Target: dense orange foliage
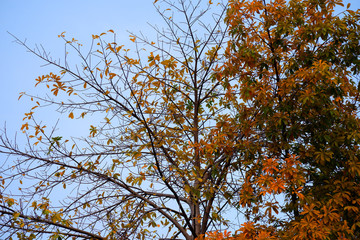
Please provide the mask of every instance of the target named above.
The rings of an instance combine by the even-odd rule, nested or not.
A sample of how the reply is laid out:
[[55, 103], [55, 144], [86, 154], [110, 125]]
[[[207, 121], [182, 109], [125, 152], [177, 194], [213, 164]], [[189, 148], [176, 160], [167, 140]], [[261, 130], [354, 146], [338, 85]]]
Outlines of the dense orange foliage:
[[[341, 1], [323, 0], [274, 0], [270, 1], [260, 0], [247, 1], [233, 0], [229, 2], [227, 20], [231, 37], [226, 51], [228, 60], [219, 76], [227, 76], [228, 101], [238, 109], [238, 129], [248, 129], [246, 133], [251, 142], [247, 142], [244, 160], [239, 164], [246, 165], [249, 161], [251, 166], [246, 175], [246, 179], [240, 191], [240, 205], [247, 209], [248, 219], [231, 238], [220, 233], [209, 235], [208, 239], [237, 239], [360, 239], [360, 193], [359, 126], [358, 75], [360, 67], [359, 62], [359, 12], [348, 10], [341, 14], [335, 15], [334, 9], [343, 6]], [[285, 204], [278, 201], [278, 194], [285, 194]]]

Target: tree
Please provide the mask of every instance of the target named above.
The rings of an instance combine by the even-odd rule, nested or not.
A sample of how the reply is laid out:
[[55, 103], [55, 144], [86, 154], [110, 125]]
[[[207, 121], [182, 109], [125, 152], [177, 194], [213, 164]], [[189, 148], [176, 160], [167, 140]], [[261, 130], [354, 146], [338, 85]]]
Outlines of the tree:
[[[36, 87], [43, 87], [52, 95], [38, 96], [21, 93], [20, 97], [28, 97], [37, 103], [25, 116], [21, 130], [28, 135], [29, 143], [25, 149], [18, 147], [5, 132], [1, 135], [0, 152], [15, 160], [13, 168], [2, 167], [1, 218], [1, 232], [3, 236], [25, 239], [147, 239], [161, 234], [175, 238], [193, 239], [212, 229], [218, 229], [228, 224], [222, 213], [230, 204], [228, 200], [238, 191], [239, 181], [231, 181], [238, 178], [239, 172], [231, 170], [231, 163], [236, 156], [231, 152], [232, 145], [231, 126], [225, 120], [226, 106], [220, 101], [223, 87], [214, 76], [214, 71], [223, 60], [222, 50], [226, 37], [223, 21], [226, 7], [220, 4], [215, 11], [211, 10], [212, 2], [207, 3], [180, 0], [176, 2], [162, 1], [172, 10], [156, 7], [167, 28], [163, 31], [154, 26], [158, 36], [157, 43], [153, 42], [145, 36], [132, 34], [129, 39], [135, 43], [135, 53], [116, 43], [115, 34], [112, 30], [93, 37], [93, 48], [86, 53], [76, 39], [68, 40], [64, 33], [58, 36], [66, 41], [67, 56], [64, 62], [55, 61], [44, 51], [31, 48], [17, 38], [18, 43], [47, 63], [60, 69], [58, 74], [51, 72], [36, 79]], [[67, 138], [58, 134], [36, 118], [38, 108], [55, 106], [58, 112], [71, 119], [93, 117], [89, 127], [89, 136]], [[20, 187], [20, 197], [11, 196], [7, 191], [9, 186], [26, 181], [32, 183], [28, 188]], [[71, 65], [67, 59], [73, 60], [70, 50], [79, 57], [78, 65]], [[64, 191], [65, 199], [56, 199], [55, 191]], [[157, 233], [157, 229], [162, 229], [163, 233]]]
[[[230, 1], [227, 17], [231, 39], [226, 50], [227, 61], [221, 74], [235, 80], [231, 81], [224, 78], [229, 94], [228, 101], [237, 112], [237, 125], [232, 127], [247, 135], [236, 144], [243, 149], [238, 152], [241, 157], [237, 159], [239, 167], [247, 166], [245, 181], [240, 191], [240, 204], [248, 210], [247, 220], [239, 231], [236, 239], [359, 239], [360, 235], [360, 200], [359, 177], [360, 173], [359, 150], [359, 61], [360, 11], [351, 11], [348, 4], [346, 12], [336, 15], [334, 10], [336, 6], [343, 6], [342, 1], [320, 0], [276, 0], [272, 1], [255, 0], [253, 1]], [[276, 197], [280, 195], [285, 197], [285, 201]]]
[[[114, 35], [113, 31], [93, 36], [94, 49], [84, 54], [81, 45], [60, 35], [80, 58], [78, 66], [52, 61], [45, 52], [33, 50], [20, 41], [27, 49], [48, 63], [59, 68], [60, 74], [49, 73], [38, 78], [36, 85], [48, 87], [53, 97], [31, 96], [37, 104], [25, 116], [21, 130], [28, 134], [29, 143], [26, 149], [21, 149], [4, 133], [1, 138], [0, 152], [16, 158], [14, 169], [2, 169], [1, 220], [2, 230], [23, 239], [46, 237], [54, 239], [72, 238], [79, 239], [144, 239], [160, 235], [159, 228], [168, 230], [167, 237], [193, 239], [358, 239], [360, 230], [359, 147], [358, 88], [359, 54], [359, 23], [360, 13], [349, 10], [338, 16], [333, 10], [341, 1], [319, 0], [275, 0], [231, 1], [220, 10], [211, 11], [212, 2], [205, 3], [180, 0], [178, 2], [162, 1], [174, 11], [157, 9], [167, 25], [167, 31], [155, 29], [160, 37], [156, 44], [144, 36], [130, 35], [136, 50], [135, 55], [114, 41], [107, 41], [106, 35]], [[36, 108], [54, 106], [71, 119], [78, 118], [90, 119], [89, 137], [66, 139], [36, 120]], [[22, 189], [21, 199], [6, 194], [7, 186], [24, 177], [39, 181], [28, 189]], [[227, 209], [244, 217], [242, 226], [232, 225], [225, 215]], [[63, 188], [72, 189], [64, 201], [53, 200], [51, 193]], [[212, 24], [208, 24], [205, 14], [215, 13]], [[228, 226], [239, 230], [232, 234], [221, 230]]]

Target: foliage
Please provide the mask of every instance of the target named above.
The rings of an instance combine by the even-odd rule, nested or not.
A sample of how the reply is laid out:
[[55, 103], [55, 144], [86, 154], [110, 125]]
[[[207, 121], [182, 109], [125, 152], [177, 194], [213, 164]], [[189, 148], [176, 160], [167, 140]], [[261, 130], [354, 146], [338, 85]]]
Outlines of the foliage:
[[[1, 139], [0, 152], [9, 155], [11, 160], [16, 158], [14, 169], [3, 169], [1, 174], [4, 180], [2, 186], [5, 190], [1, 194], [2, 233], [24, 239], [36, 237], [55, 239], [59, 237], [79, 239], [146, 239], [162, 235], [175, 238], [179, 235], [186, 239], [192, 239], [208, 231], [224, 227], [228, 223], [221, 212], [229, 207], [228, 199], [236, 194], [240, 181], [230, 182], [231, 178], [238, 178], [239, 172], [231, 170], [231, 161], [236, 158], [230, 154], [231, 144], [228, 131], [230, 125], [222, 120], [225, 108], [220, 99], [223, 87], [212, 75], [223, 59], [223, 52], [220, 47], [224, 45], [226, 34], [224, 20], [226, 7], [219, 4], [212, 9], [212, 2], [177, 1], [163, 1], [156, 9], [168, 27], [163, 31], [154, 26], [158, 39], [156, 43], [141, 35], [130, 34], [130, 40], [134, 43], [135, 53], [116, 42], [116, 35], [113, 30], [93, 36], [92, 48], [88, 53], [76, 39], [66, 39], [65, 33], [58, 35], [65, 41], [67, 54], [64, 62], [54, 61], [47, 53], [37, 49], [33, 50], [17, 38], [18, 43], [47, 63], [58, 68], [60, 73], [51, 72], [37, 78], [35, 87], [43, 87], [51, 95], [37, 96], [21, 93], [20, 97], [27, 96], [37, 104], [26, 114], [21, 130], [29, 136], [29, 144], [26, 149], [21, 149], [4, 134]], [[76, 136], [61, 136], [37, 119], [36, 113], [42, 106], [51, 110], [51, 105], [70, 120], [89, 119], [89, 135], [82, 138]], [[32, 185], [20, 190], [21, 199], [11, 196], [6, 190], [24, 179]], [[77, 54], [79, 60], [77, 65], [69, 64], [76, 59], [71, 53]], [[54, 192], [63, 192], [65, 199], [60, 199]]]
[[[359, 149], [359, 86], [359, 28], [360, 11], [347, 10], [343, 13], [335, 15], [335, 6], [343, 6], [341, 1], [321, 0], [275, 0], [271, 1], [256, 0], [252, 1], [230, 1], [227, 17], [231, 39], [226, 50], [228, 60], [220, 74], [237, 80], [226, 81], [228, 91], [234, 93], [229, 96], [228, 101], [238, 114], [237, 128], [247, 136], [236, 144], [244, 149], [239, 151], [238, 167], [248, 165], [245, 180], [240, 191], [240, 204], [247, 209], [247, 220], [238, 232], [237, 239], [358, 239], [360, 235], [360, 197], [359, 178], [360, 172]], [[280, 194], [285, 197], [285, 202], [276, 196]]]
[[[341, 0], [230, 0], [228, 5], [219, 4], [214, 8], [211, 1], [205, 3], [180, 0], [176, 2], [164, 1], [156, 9], [168, 27], [164, 30], [154, 27], [159, 39], [155, 43], [142, 35], [131, 34], [130, 39], [135, 45], [135, 53], [116, 43], [116, 34], [112, 30], [93, 37], [93, 47], [87, 53], [76, 39], [68, 40], [64, 34], [59, 35], [79, 58], [79, 65], [70, 65], [67, 56], [64, 63], [53, 61], [45, 52], [31, 49], [23, 42], [16, 40], [31, 52], [59, 69], [58, 75], [52, 72], [36, 79], [36, 87], [44, 86], [51, 95], [35, 96], [23, 93], [19, 96], [29, 96], [36, 104], [25, 116], [21, 130], [29, 136], [28, 148], [23, 149], [9, 139], [5, 131], [1, 137], [0, 152], [15, 160], [14, 168], [1, 168], [2, 185], [0, 207], [2, 233], [22, 239], [46, 238], [51, 239], [143, 239], [163, 237], [191, 239], [257, 239], [360, 239], [360, 207], [359, 116], [359, 25], [360, 11], [347, 10], [337, 16], [333, 9], [341, 4]], [[81, 138], [61, 136], [36, 119], [36, 110], [53, 105], [70, 120], [85, 119], [89, 120], [89, 135]], [[10, 196], [9, 188], [26, 179], [30, 186], [19, 189], [21, 197]], [[53, 191], [63, 191], [64, 198], [58, 200]], [[241, 226], [233, 223], [234, 216], [240, 216]], [[236, 232], [220, 231], [231, 227]], [[229, 209], [232, 216], [225, 215]]]

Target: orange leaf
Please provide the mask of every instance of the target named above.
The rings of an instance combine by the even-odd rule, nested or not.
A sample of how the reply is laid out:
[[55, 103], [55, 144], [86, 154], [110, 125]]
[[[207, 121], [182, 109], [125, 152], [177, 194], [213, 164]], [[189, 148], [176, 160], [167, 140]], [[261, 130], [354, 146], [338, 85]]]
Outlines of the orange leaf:
[[130, 40], [133, 42], [135, 42], [136, 38], [135, 36], [130, 35]]

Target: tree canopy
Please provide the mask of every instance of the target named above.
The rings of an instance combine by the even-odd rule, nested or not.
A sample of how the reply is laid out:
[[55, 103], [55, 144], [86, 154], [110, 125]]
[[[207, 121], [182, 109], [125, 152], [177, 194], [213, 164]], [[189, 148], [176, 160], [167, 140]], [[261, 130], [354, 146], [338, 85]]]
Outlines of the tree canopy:
[[[245, 144], [238, 141], [240, 147], [247, 146], [241, 153], [243, 157], [237, 164], [249, 166], [240, 195], [240, 204], [249, 211], [248, 220], [240, 235], [246, 239], [259, 233], [263, 233], [265, 238], [284, 239], [355, 239], [360, 237], [359, 206], [359, 118], [358, 114], [359, 78], [359, 11], [346, 10], [343, 14], [335, 14], [335, 7], [343, 6], [341, 1], [294, 0], [290, 1], [277, 0], [273, 1], [230, 1], [227, 17], [231, 39], [227, 46], [227, 62], [224, 66], [224, 74], [237, 79], [227, 85], [229, 91], [236, 94], [231, 94], [229, 98], [238, 115], [237, 131], [246, 131]], [[285, 203], [274, 197], [280, 193], [285, 195]], [[273, 211], [286, 214], [286, 218], [275, 216]]]
[[[4, 129], [0, 139], [0, 153], [9, 158], [10, 164], [1, 164], [0, 236], [16, 239], [187, 239], [360, 239], [359, 130], [359, 69], [360, 11], [351, 11], [347, 5], [345, 12], [335, 13], [335, 8], [343, 7], [341, 0], [230, 0], [226, 4], [209, 1], [154, 1], [155, 9], [164, 20], [165, 28], [152, 27], [158, 36], [156, 41], [140, 34], [130, 34], [133, 50], [118, 43], [114, 30], [92, 36], [91, 50], [87, 50], [74, 38], [68, 39], [64, 33], [58, 35], [66, 42], [67, 56], [57, 62], [41, 49], [33, 49], [17, 38], [17, 42], [39, 58], [58, 69], [58, 73], [51, 72], [36, 78], [35, 85], [44, 95], [19, 94], [36, 103], [26, 114], [21, 130], [28, 138], [28, 146], [19, 146]], [[59, 136], [55, 126], [50, 126], [38, 119], [37, 110], [53, 107], [69, 120], [84, 119], [90, 124], [87, 136]], [[10, 190], [19, 187], [17, 197]]]

